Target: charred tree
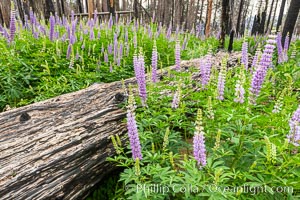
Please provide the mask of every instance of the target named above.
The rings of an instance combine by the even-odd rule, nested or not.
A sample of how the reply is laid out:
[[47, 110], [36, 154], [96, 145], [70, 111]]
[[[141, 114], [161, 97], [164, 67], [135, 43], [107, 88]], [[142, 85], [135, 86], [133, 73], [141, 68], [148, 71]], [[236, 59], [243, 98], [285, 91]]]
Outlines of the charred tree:
[[272, 0], [271, 5], [271, 7], [269, 13], [267, 22], [266, 27], [265, 33], [267, 33], [269, 29], [269, 26], [270, 22], [273, 9], [274, 1], [275, 0]]
[[276, 3], [274, 12], [271, 24], [270, 28], [270, 32], [272, 29], [274, 24], [275, 18], [277, 12], [277, 8], [279, 0], [276, 0]]
[[289, 44], [290, 43], [292, 35], [293, 34], [297, 19], [299, 14], [300, 6], [299, 0], [291, 0], [287, 15], [283, 29], [282, 38], [282, 44], [284, 44], [284, 42], [285, 38], [288, 33], [290, 34], [289, 40]]
[[229, 21], [229, 0], [222, 0], [222, 5], [221, 22], [221, 32], [220, 39], [219, 48], [223, 49], [225, 45], [226, 28], [227, 28]]
[[76, 0], [79, 13], [83, 13], [83, 10], [81, 0]]
[[230, 35], [229, 45], [228, 48], [228, 52], [231, 53], [233, 49], [233, 44], [235, 31], [233, 30], [231, 30]]
[[54, 15], [55, 11], [54, 5], [52, 0], [46, 0], [45, 3], [45, 13], [44, 15], [46, 20], [48, 20], [50, 18], [51, 14]]
[[212, 8], [212, 4], [213, 0], [208, 0], [207, 13], [206, 23], [205, 32], [205, 37], [208, 38], [210, 34], [210, 26], [211, 20]]
[[238, 15], [236, 29], [236, 34], [240, 34], [240, 27], [242, 12], [243, 12], [244, 0], [241, 0], [240, 3], [240, 5]]
[[21, 0], [16, 0], [17, 6], [17, 7], [19, 14], [21, 20], [24, 25], [25, 22], [25, 17], [23, 8]]
[[279, 14], [276, 28], [276, 32], [278, 32], [282, 23], [282, 20], [285, 6], [286, 2], [286, 0], [282, 0], [280, 9], [280, 13]]
[[5, 27], [9, 27], [10, 21], [10, 15], [11, 1], [9, 0], [3, 0], [1, 1], [0, 2], [1, 16], [5, 25], [7, 26]]
[[139, 13], [138, 4], [138, 0], [134, 0], [134, 6], [133, 4], [134, 8], [134, 15], [137, 20], [139, 17]]

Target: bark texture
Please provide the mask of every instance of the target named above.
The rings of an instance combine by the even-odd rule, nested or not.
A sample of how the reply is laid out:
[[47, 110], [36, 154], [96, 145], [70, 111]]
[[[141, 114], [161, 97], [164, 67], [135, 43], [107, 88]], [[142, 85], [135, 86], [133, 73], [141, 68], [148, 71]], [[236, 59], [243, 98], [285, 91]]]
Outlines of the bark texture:
[[103, 175], [114, 169], [113, 165], [105, 161], [107, 157], [113, 155], [114, 151], [110, 141], [109, 136], [117, 134], [122, 135], [126, 133], [126, 127], [122, 120], [125, 116], [125, 112], [117, 107], [118, 104], [124, 101], [123, 95], [121, 93], [121, 82], [117, 82], [109, 84], [96, 84], [84, 90], [69, 94], [64, 95], [42, 102], [5, 112], [0, 114], [0, 153], [0, 199], [53, 199], [57, 198], [66, 199], [82, 199], [89, 189], [96, 184]]

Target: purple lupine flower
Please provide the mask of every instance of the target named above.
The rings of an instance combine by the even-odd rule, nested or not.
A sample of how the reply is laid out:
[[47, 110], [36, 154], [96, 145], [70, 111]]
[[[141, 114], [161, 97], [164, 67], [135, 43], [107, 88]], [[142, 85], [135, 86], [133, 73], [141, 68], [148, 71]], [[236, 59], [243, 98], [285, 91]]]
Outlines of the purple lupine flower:
[[136, 49], [137, 47], [137, 34], [135, 32], [133, 39], [134, 48]]
[[126, 56], [128, 56], [129, 55], [130, 47], [128, 43], [126, 43]]
[[142, 158], [141, 147], [139, 139], [138, 131], [136, 122], [135, 117], [134, 108], [135, 110], [135, 105], [134, 98], [132, 94], [129, 95], [128, 104], [129, 104], [127, 108], [127, 123], [128, 135], [130, 143], [132, 154], [133, 159], [136, 160], [138, 157], [140, 161]]
[[39, 38], [39, 32], [37, 31], [33, 31], [34, 38], [37, 39]]
[[282, 41], [282, 36], [280, 32], [278, 32], [276, 40], [277, 42], [278, 57], [278, 63], [282, 63], [284, 59], [283, 58], [283, 51], [282, 44], [281, 39]]
[[104, 55], [104, 62], [107, 63], [109, 62], [109, 60], [107, 52], [105, 52]]
[[125, 34], [124, 38], [125, 36], [124, 40], [125, 38], [125, 43], [128, 43], [128, 30], [126, 28], [125, 33]]
[[112, 44], [109, 44], [108, 47], [108, 54], [111, 55], [112, 53], [112, 47], [113, 49]]
[[121, 66], [121, 58], [119, 56], [117, 59], [117, 66]]
[[226, 77], [226, 71], [227, 61], [227, 57], [225, 57], [222, 61], [221, 69], [219, 73], [218, 80], [218, 88], [217, 86], [218, 94], [217, 99], [222, 100], [220, 101], [224, 100], [224, 93]]
[[176, 66], [175, 68], [178, 72], [180, 69], [180, 41], [178, 40], [176, 41], [175, 50], [175, 64]]
[[206, 166], [206, 153], [205, 144], [204, 129], [202, 126], [202, 112], [200, 108], [197, 113], [196, 125], [195, 129], [196, 129], [194, 134], [193, 141], [193, 151], [194, 157], [197, 162], [197, 165], [200, 166], [200, 169], [205, 166]]
[[300, 144], [300, 104], [297, 109], [294, 113], [292, 117], [289, 122], [290, 128], [290, 132], [287, 136], [289, 143], [292, 143], [293, 145], [298, 147]]
[[72, 45], [70, 43], [68, 46], [66, 57], [68, 59], [70, 59], [70, 57], [72, 49]]
[[74, 11], [72, 9], [71, 14], [71, 21], [74, 21]]
[[211, 57], [211, 53], [209, 49], [209, 53], [205, 56], [205, 58], [200, 60], [200, 70], [201, 78], [202, 88], [206, 88], [207, 84], [209, 83], [211, 71], [212, 66]]
[[114, 61], [116, 64], [118, 53], [118, 44], [117, 35], [115, 32], [114, 39]]
[[32, 25], [35, 25], [36, 19], [34, 14], [32, 10], [32, 8], [30, 8], [30, 14], [29, 12], [30, 21]]
[[136, 53], [136, 51], [133, 56], [133, 63], [135, 75], [136, 79], [139, 75], [138, 76], [138, 72], [139, 68], [138, 70], [139, 66], [137, 65], [139, 65], [138, 61], [138, 57]]
[[272, 57], [275, 46], [273, 45], [277, 42], [273, 39], [275, 37], [271, 36], [270, 35], [270, 39], [267, 40], [267, 45], [266, 43], [265, 48], [260, 61], [259, 66], [255, 72], [252, 78], [250, 92], [251, 95], [249, 101], [250, 99], [250, 103], [255, 104], [256, 102], [256, 98], [257, 98], [259, 94], [266, 75], [268, 69], [271, 65], [272, 61]]
[[193, 146], [194, 152], [193, 150], [194, 157], [196, 160], [198, 165], [204, 167], [206, 164], [206, 155], [205, 144], [205, 140], [203, 132], [201, 132], [196, 134], [195, 134], [193, 138]]
[[248, 69], [248, 43], [245, 38], [244, 41], [242, 45], [242, 55], [241, 62], [244, 66], [247, 71]]
[[55, 23], [55, 18], [52, 14], [50, 17], [50, 21], [49, 19], [50, 23], [49, 38], [52, 42], [54, 38]]
[[244, 103], [244, 99], [245, 91], [243, 85], [245, 81], [245, 77], [243, 72], [241, 68], [241, 71], [238, 78], [237, 82], [235, 86], [235, 96], [234, 101], [238, 103]]
[[182, 50], [185, 50], [187, 45], [188, 39], [187, 35], [186, 37], [185, 35], [184, 40], [182, 46]]
[[14, 40], [16, 29], [16, 13], [13, 1], [11, 4], [11, 8], [10, 23], [10, 31], [9, 42], [12, 42]]
[[154, 39], [152, 54], [152, 64], [151, 62], [152, 68], [152, 82], [155, 83], [157, 82], [157, 70], [158, 54], [156, 45], [156, 41]]
[[94, 18], [95, 24], [97, 24], [98, 18], [97, 8], [96, 10], [95, 8], [94, 13]]
[[251, 66], [251, 72], [253, 73], [255, 70], [257, 65], [259, 53], [257, 50], [253, 58]]
[[119, 48], [119, 55], [118, 55], [120, 59], [123, 57], [123, 43], [120, 43]]
[[90, 31], [90, 40], [94, 40], [95, 39], [94, 30], [91, 26]]
[[108, 28], [111, 29], [113, 25], [113, 20], [112, 15], [111, 13], [110, 18], [108, 24]]
[[142, 53], [142, 50], [140, 50], [140, 53], [138, 57], [137, 76], [137, 80], [139, 88], [139, 93], [142, 100], [142, 105], [145, 106], [146, 104], [147, 96], [146, 85], [145, 68], [145, 64], [144, 57]]
[[98, 33], [98, 37], [97, 35], [98, 41], [101, 37], [101, 31], [99, 29]]
[[113, 70], [112, 63], [110, 63], [110, 69], [109, 67], [110, 70], [108, 71], [112, 72]]
[[285, 62], [288, 61], [288, 56], [289, 42], [289, 34], [287, 34], [285, 38], [284, 46], [283, 53], [284, 51], [283, 56], [283, 58]]
[[78, 60], [79, 58], [79, 51], [77, 47], [77, 49], [75, 59]]
[[145, 67], [144, 58], [142, 54], [142, 49], [138, 57], [136, 54], [137, 53], [134, 53], [133, 60], [134, 69], [135, 75], [137, 82], [139, 90], [139, 94], [142, 100], [142, 105], [145, 106], [147, 96], [146, 89], [145, 69]]
[[170, 39], [172, 31], [172, 27], [171, 22], [167, 31], [166, 38], [169, 39]]
[[155, 19], [155, 13], [154, 11], [152, 17], [151, 22], [154, 23]]
[[29, 31], [30, 27], [30, 26], [28, 22], [28, 15], [25, 14], [25, 18], [24, 19], [25, 23], [24, 26], [25, 24], [25, 29], [28, 29]]
[[178, 89], [174, 94], [171, 106], [171, 108], [177, 109], [179, 105], [180, 101], [180, 94], [178, 93], [180, 93]]

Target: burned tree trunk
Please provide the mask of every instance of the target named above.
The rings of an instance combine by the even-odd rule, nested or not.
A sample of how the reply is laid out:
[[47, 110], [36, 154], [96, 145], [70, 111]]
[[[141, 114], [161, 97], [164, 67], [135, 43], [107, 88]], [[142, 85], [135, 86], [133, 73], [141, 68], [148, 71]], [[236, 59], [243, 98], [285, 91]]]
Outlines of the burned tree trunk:
[[221, 32], [220, 39], [219, 48], [223, 49], [224, 48], [226, 32], [226, 29], [228, 25], [229, 21], [229, 0], [222, 0], [222, 6], [221, 23]]
[[96, 84], [82, 91], [60, 96], [49, 100], [6, 112], [0, 114], [0, 153], [0, 199], [43, 199], [52, 198], [77, 199], [83, 195], [105, 174], [114, 169], [112, 165], [105, 161], [106, 157], [114, 155], [114, 151], [110, 141], [109, 136], [115, 134], [119, 134], [123, 135], [126, 131], [126, 127], [122, 121], [125, 115], [124, 111], [119, 109], [117, 105], [124, 100], [121, 90], [121, 83], [117, 82], [115, 83], [102, 85]]

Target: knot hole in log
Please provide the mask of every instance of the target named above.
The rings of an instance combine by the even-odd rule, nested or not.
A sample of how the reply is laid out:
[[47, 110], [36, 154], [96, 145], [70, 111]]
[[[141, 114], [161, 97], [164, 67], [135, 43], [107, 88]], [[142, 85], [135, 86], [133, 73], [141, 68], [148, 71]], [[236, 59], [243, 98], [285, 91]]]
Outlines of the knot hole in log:
[[115, 101], [118, 103], [120, 103], [124, 101], [125, 99], [125, 95], [119, 92], [115, 95]]
[[27, 121], [31, 119], [30, 115], [26, 112], [24, 112], [20, 115], [20, 119], [19, 119], [21, 123], [22, 121], [22, 123]]

